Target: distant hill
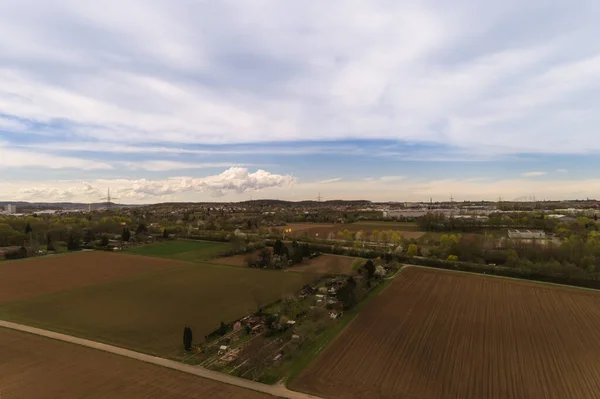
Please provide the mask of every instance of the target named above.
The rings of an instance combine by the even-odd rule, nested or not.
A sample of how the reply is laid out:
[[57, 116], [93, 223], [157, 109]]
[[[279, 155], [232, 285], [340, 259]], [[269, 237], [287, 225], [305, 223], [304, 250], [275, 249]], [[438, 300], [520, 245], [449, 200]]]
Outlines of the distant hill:
[[[42, 210], [46, 209], [61, 210], [66, 210], [87, 209], [91, 205], [88, 203], [56, 202], [36, 202], [14, 201], [0, 201], [0, 208], [2, 208], [9, 204], [16, 206], [18, 213], [20, 209], [33, 209]], [[110, 207], [113, 208], [137, 207], [141, 205], [118, 204], [110, 202]], [[102, 202], [100, 203], [92, 203], [91, 208], [95, 210], [108, 207], [106, 202]]]

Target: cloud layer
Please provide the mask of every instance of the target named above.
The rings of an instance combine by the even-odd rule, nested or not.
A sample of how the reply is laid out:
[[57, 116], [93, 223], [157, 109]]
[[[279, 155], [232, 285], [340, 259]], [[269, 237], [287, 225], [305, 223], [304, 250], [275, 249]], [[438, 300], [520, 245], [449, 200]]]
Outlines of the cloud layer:
[[525, 7], [516, 0], [484, 5], [468, 0], [453, 2], [451, 7], [440, 1], [374, 1], [236, 2], [204, 2], [132, 1], [76, 2], [61, 0], [49, 2], [30, 0], [0, 4], [0, 113], [0, 129], [65, 139], [123, 142], [220, 143], [318, 139], [379, 138], [444, 143], [485, 152], [525, 152], [576, 153], [600, 150], [600, 137], [594, 129], [599, 124], [597, 87], [600, 83], [600, 43], [588, 39], [600, 33], [595, 21], [600, 5], [590, 0], [548, 2], [533, 0]]
[[[199, 196], [208, 195], [212, 197], [219, 197], [231, 192], [239, 194], [258, 191], [270, 188], [287, 187], [294, 183], [294, 177], [287, 175], [280, 175], [261, 170], [251, 173], [247, 168], [229, 168], [219, 175], [209, 176], [201, 178], [185, 177], [175, 177], [164, 180], [153, 180], [141, 179], [137, 180], [117, 179], [107, 180], [99, 179], [93, 182], [80, 182], [68, 181], [58, 182], [51, 187], [46, 184], [41, 183], [35, 187], [18, 189], [14, 192], [8, 191], [1, 194], [7, 198], [40, 202], [49, 201], [99, 202], [106, 193], [106, 189], [110, 189], [113, 196], [123, 203], [132, 203], [167, 200], [177, 200], [183, 195]], [[6, 187], [10, 190], [10, 185]]]

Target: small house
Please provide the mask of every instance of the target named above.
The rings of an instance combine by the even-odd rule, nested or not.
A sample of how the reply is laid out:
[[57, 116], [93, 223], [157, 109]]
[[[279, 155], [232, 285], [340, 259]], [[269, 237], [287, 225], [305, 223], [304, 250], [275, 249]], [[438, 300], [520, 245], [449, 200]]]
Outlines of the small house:
[[263, 324], [259, 324], [255, 326], [251, 329], [251, 334], [259, 334], [263, 332], [265, 327], [264, 326]]
[[340, 316], [341, 318], [341, 313], [340, 313], [333, 311], [330, 314], [330, 318], [333, 320], [335, 320], [339, 318]]

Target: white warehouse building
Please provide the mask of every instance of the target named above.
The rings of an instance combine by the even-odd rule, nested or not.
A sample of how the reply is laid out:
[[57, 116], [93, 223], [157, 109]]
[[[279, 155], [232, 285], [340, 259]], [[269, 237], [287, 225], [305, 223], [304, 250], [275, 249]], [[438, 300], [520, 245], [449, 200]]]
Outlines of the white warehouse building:
[[546, 238], [546, 234], [544, 231], [538, 230], [508, 230], [508, 234], [509, 238], [530, 239], [542, 239]]

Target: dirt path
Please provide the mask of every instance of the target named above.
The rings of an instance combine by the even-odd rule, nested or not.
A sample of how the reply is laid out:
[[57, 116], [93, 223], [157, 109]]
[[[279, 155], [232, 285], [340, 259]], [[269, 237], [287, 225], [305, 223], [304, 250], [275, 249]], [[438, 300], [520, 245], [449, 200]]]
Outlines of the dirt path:
[[32, 334], [75, 344], [99, 350], [153, 364], [165, 367], [201, 377], [244, 388], [277, 396], [292, 399], [321, 399], [319, 397], [289, 390], [285, 386], [279, 385], [271, 386], [197, 367], [133, 351], [102, 343], [28, 326], [0, 320], [0, 327], [7, 328]]

